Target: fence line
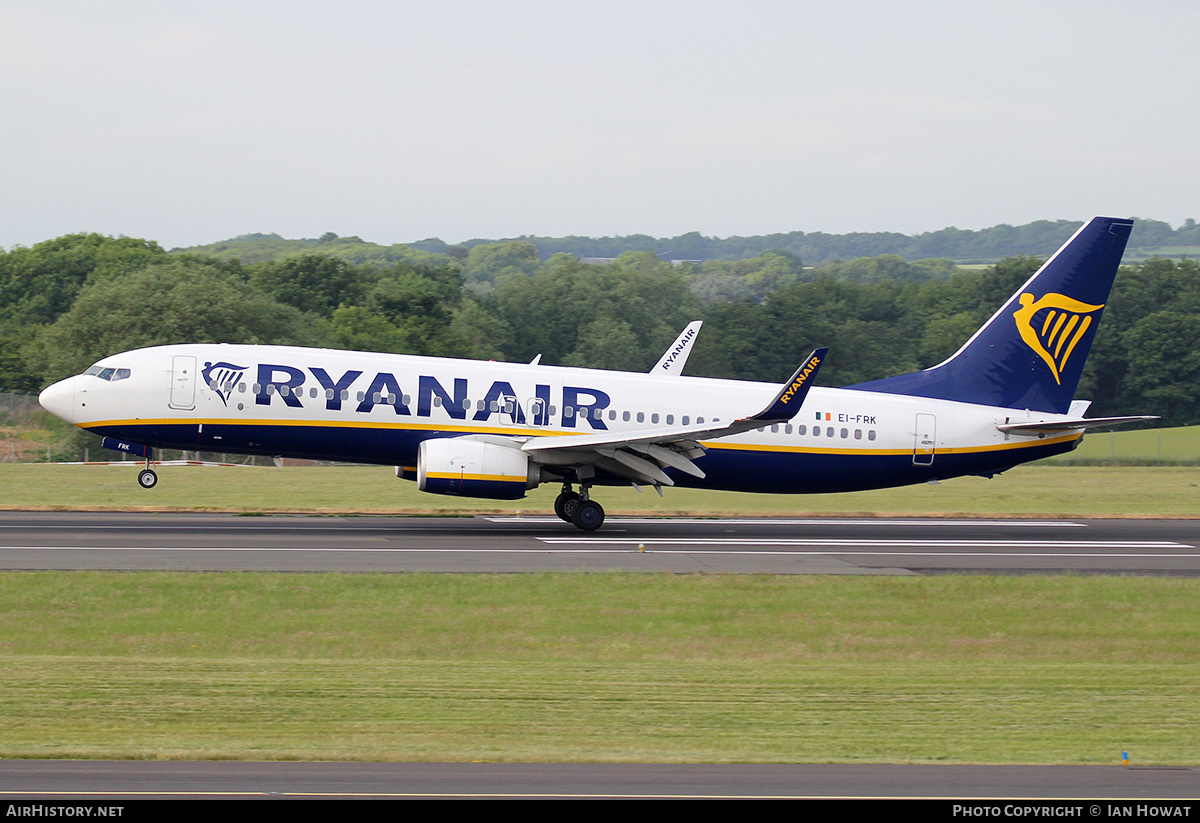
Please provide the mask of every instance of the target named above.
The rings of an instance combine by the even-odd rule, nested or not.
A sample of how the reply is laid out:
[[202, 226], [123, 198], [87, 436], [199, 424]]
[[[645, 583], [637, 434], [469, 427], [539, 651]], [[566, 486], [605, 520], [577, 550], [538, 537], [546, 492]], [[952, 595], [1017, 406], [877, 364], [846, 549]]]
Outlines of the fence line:
[[5, 412], [11, 414], [22, 414], [32, 411], [40, 410], [37, 394], [32, 392], [20, 393], [0, 391], [0, 412]]

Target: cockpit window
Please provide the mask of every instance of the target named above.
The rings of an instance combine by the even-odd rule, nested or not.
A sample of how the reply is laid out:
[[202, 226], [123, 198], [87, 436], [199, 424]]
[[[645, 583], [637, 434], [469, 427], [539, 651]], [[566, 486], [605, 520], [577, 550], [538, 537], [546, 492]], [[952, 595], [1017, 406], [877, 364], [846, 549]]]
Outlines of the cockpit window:
[[111, 381], [117, 381], [129, 378], [131, 375], [131, 370], [127, 368], [123, 368], [103, 367], [99, 365], [93, 365], [86, 370], [84, 374], [96, 376], [102, 380]]

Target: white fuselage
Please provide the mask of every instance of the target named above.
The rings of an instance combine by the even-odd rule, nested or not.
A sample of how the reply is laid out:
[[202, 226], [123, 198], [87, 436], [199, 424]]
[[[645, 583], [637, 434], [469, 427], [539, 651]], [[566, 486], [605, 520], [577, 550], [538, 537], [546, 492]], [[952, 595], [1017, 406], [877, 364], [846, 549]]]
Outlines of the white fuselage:
[[[520, 443], [532, 438], [611, 432], [630, 432], [743, 418], [769, 403], [780, 387], [754, 382], [292, 347], [201, 344], [147, 348], [103, 358], [90, 372], [58, 382], [43, 393], [42, 404], [62, 418], [98, 434], [162, 448], [286, 456], [413, 467], [421, 440], [493, 434]], [[998, 424], [1055, 420], [1057, 415], [866, 391], [813, 388], [792, 421], [700, 443], [708, 452], [695, 461], [706, 477], [677, 476], [681, 484], [731, 490], [795, 492], [843, 491], [905, 484], [966, 474], [987, 474], [1075, 447], [1083, 431], [1073, 430], [1052, 436], [1002, 433]]]

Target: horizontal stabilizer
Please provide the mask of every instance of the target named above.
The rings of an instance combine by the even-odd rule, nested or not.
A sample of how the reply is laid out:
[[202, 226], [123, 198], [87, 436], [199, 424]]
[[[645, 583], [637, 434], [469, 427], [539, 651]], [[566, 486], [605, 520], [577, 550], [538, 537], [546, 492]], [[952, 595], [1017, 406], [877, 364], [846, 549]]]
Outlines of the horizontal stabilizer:
[[1046, 421], [996, 425], [998, 430], [1006, 433], [1034, 435], [1081, 429], [1121, 425], [1155, 419], [1160, 419], [1156, 416], [1123, 416], [1116, 417]]

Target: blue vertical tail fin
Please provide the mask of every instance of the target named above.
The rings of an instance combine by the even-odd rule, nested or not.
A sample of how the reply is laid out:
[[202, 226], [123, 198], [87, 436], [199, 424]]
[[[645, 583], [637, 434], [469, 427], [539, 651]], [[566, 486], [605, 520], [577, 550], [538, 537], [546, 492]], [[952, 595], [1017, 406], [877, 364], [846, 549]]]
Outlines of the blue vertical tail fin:
[[1061, 414], [1068, 411], [1132, 228], [1132, 219], [1096, 217], [1079, 229], [952, 357], [928, 370], [849, 386], [853, 389], [932, 398]]

